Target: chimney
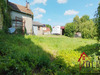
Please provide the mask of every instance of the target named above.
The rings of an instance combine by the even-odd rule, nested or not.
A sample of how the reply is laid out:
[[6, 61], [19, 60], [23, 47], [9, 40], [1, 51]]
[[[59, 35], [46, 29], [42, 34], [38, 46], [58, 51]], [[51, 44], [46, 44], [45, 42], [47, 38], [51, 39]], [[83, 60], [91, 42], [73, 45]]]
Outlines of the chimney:
[[28, 3], [26, 0], [26, 8], [29, 9], [30, 9], [29, 1]]

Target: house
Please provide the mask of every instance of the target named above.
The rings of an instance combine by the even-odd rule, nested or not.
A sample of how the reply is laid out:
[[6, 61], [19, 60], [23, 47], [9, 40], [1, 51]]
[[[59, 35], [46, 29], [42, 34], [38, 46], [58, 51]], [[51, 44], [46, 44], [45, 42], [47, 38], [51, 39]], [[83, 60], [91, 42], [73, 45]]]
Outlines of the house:
[[10, 4], [11, 9], [11, 13], [10, 13], [12, 21], [11, 20], [12, 28], [13, 26], [16, 30], [17, 29], [21, 28], [23, 31], [24, 33], [25, 31], [25, 29], [27, 34], [32, 34], [33, 32], [32, 26], [33, 18], [33, 13], [30, 9], [29, 4], [29, 2], [26, 2], [26, 6], [24, 6], [10, 2], [8, 1], [9, 6]]
[[43, 31], [44, 24], [41, 23], [36, 21], [33, 21], [33, 27], [34, 35], [43, 35], [44, 34]]
[[52, 32], [52, 34], [57, 35], [64, 35], [64, 31], [65, 27], [63, 26], [54, 26]]
[[81, 39], [82, 35], [81, 32], [76, 32], [75, 35], [75, 37], [80, 37]]
[[43, 31], [44, 35], [48, 35], [52, 33], [51, 32], [50, 28], [46, 27], [43, 27]]

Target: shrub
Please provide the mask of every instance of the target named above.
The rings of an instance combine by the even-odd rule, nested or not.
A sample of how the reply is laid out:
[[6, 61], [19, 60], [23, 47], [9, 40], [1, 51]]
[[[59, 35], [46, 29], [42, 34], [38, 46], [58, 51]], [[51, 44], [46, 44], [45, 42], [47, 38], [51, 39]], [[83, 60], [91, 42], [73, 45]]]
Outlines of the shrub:
[[65, 35], [71, 37], [75, 36], [74, 35], [75, 29], [74, 23], [68, 23], [67, 25], [66, 23], [65, 30]]
[[81, 26], [82, 37], [85, 38], [94, 38], [95, 37], [97, 33], [96, 32], [96, 28], [92, 20], [88, 21], [87, 21], [81, 24], [82, 28]]

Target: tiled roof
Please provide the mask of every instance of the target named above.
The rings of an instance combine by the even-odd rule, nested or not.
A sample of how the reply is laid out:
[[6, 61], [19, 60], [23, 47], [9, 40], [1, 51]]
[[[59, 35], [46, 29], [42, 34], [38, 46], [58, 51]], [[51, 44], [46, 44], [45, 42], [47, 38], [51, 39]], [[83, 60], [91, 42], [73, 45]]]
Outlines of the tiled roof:
[[63, 26], [61, 26], [61, 29], [65, 29], [65, 27]]
[[21, 12], [28, 14], [33, 15], [33, 12], [29, 9], [24, 6], [20, 5], [10, 2], [7, 3], [12, 7], [13, 10]]
[[50, 28], [46, 27], [45, 26], [46, 30], [43, 31], [45, 32], [51, 31]]

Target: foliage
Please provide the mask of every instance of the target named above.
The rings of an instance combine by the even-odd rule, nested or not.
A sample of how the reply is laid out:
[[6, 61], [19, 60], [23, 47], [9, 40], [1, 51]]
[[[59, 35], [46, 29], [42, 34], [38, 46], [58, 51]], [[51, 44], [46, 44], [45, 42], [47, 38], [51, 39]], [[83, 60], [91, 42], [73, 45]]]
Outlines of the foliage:
[[87, 21], [81, 24], [81, 30], [83, 39], [84, 38], [92, 38], [96, 37], [96, 28], [93, 21], [91, 20], [89, 21]]
[[89, 16], [87, 15], [85, 15], [81, 17], [80, 20], [81, 22], [85, 22], [89, 20]]
[[65, 30], [65, 35], [71, 37], [75, 36], [74, 35], [75, 29], [74, 23], [68, 23], [67, 25], [66, 23]]
[[[96, 43], [96, 40], [88, 39], [83, 39], [71, 38], [63, 36], [50, 36], [52, 35], [46, 36], [38, 36], [24, 35], [26, 36], [20, 35], [12, 35], [6, 34], [2, 31], [0, 31], [0, 74], [7, 75], [34, 75], [32, 74], [41, 75], [57, 75], [62, 74], [67, 75], [67, 74], [71, 75], [79, 73], [79, 63], [77, 62], [80, 56], [80, 55], [83, 51], [87, 53], [88, 55], [92, 55], [95, 50], [97, 54], [98, 52], [100, 48], [97, 48], [97, 45], [92, 45]], [[98, 47], [100, 47], [99, 44]], [[88, 71], [87, 69], [86, 73]], [[97, 69], [96, 71], [98, 71]], [[94, 49], [91, 49], [92, 48]]]
[[46, 27], [50, 28], [51, 32], [52, 30], [52, 29], [51, 25], [47, 24], [46, 23]]
[[[8, 33], [8, 29], [11, 25], [11, 21], [10, 12], [10, 8], [8, 4], [7, 6], [6, 0], [0, 0], [0, 7], [1, 13], [0, 13], [2, 16], [3, 21], [2, 19], [3, 23], [3, 30], [7, 33]], [[8, 13], [7, 14], [7, 12], [8, 12]]]
[[98, 39], [96, 40], [100, 41], [100, 3], [97, 9], [96, 18], [96, 20], [97, 32]]
[[[95, 21], [96, 19], [91, 20], [91, 19], [90, 20], [88, 15], [84, 15], [84, 16], [82, 16], [80, 19], [78, 15], [75, 16], [72, 23], [71, 24], [73, 24], [73, 26], [74, 28], [68, 27], [68, 26], [65, 26], [68, 27], [68, 30], [66, 31], [67, 28], [65, 28], [65, 34], [72, 34], [72, 32], [70, 30], [73, 30], [74, 32], [73, 32], [73, 35], [74, 35], [74, 33], [76, 33], [76, 32], [81, 32], [82, 35], [82, 38], [92, 38], [92, 39], [95, 38], [97, 36], [97, 32], [96, 31], [97, 30], [95, 25]], [[68, 35], [67, 36], [68, 36]]]
[[74, 22], [76, 32], [80, 32], [81, 30], [80, 26], [80, 22], [81, 22], [79, 17], [80, 16], [76, 15], [73, 20], [73, 24]]

